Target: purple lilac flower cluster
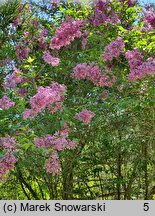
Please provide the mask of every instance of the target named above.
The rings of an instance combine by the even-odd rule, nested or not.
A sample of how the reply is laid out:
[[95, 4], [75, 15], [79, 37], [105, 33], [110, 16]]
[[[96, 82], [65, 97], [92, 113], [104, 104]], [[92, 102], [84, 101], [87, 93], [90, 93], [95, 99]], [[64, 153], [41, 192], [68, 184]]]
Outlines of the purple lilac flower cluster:
[[105, 75], [100, 71], [98, 66], [92, 63], [88, 65], [85, 63], [81, 63], [83, 64], [78, 64], [73, 70], [73, 72], [72, 77], [77, 79], [79, 80], [86, 79], [91, 81], [96, 85], [102, 87], [107, 87], [112, 85], [112, 83], [116, 81], [115, 78], [115, 77], [110, 78], [109, 76]]
[[65, 123], [62, 129], [58, 131], [53, 135], [46, 135], [45, 137], [41, 137], [35, 138], [34, 142], [37, 147], [50, 148], [52, 148], [55, 152], [54, 154], [50, 155], [50, 157], [46, 160], [45, 165], [47, 172], [54, 174], [52, 175], [59, 174], [60, 170], [60, 164], [57, 152], [67, 149], [75, 149], [78, 143], [68, 138], [70, 130], [67, 124]]
[[87, 124], [85, 125], [89, 124], [92, 119], [95, 115], [94, 113], [86, 109], [83, 109], [83, 110], [75, 115], [75, 117], [81, 121], [85, 124]]
[[69, 131], [70, 131], [68, 125], [66, 124], [64, 124], [63, 128], [59, 131], [58, 131], [53, 135], [48, 135], [44, 137], [38, 138], [40, 137], [36, 138], [35, 139], [35, 145], [38, 147], [51, 148], [51, 146], [54, 150], [58, 151], [61, 151], [65, 149], [74, 149], [77, 145], [78, 144], [74, 141], [70, 141], [72, 140], [68, 139]]
[[16, 151], [16, 146], [15, 148], [16, 143], [15, 139], [12, 137], [9, 136], [5, 137], [0, 137], [0, 148], [5, 149], [6, 151], [4, 155], [0, 161], [0, 180], [4, 178], [9, 170], [12, 170], [14, 168], [15, 164], [17, 161], [16, 157], [12, 154]]
[[148, 6], [149, 7], [145, 7], [144, 16], [144, 18], [143, 19], [146, 25], [146, 26], [150, 26], [153, 30], [155, 27], [155, 11], [152, 9], [154, 8], [152, 8]]
[[52, 65], [53, 67], [58, 65], [60, 63], [60, 59], [52, 56], [51, 55], [49, 51], [44, 51], [43, 54], [43, 58], [45, 62]]
[[6, 96], [3, 96], [0, 100], [0, 108], [3, 109], [9, 109], [10, 107], [15, 105], [15, 103], [14, 102], [10, 100], [11, 99]]
[[61, 47], [69, 45], [75, 38], [79, 38], [83, 35], [82, 34], [81, 30], [82, 22], [81, 20], [75, 20], [69, 17], [67, 21], [62, 23], [60, 27], [56, 29], [55, 36], [51, 39], [50, 48], [53, 49], [60, 49]]
[[29, 51], [30, 53], [30, 48], [26, 46], [28, 45], [24, 42], [22, 41], [20, 41], [16, 46], [16, 56], [21, 60], [29, 58], [28, 57]]
[[13, 88], [15, 88], [17, 84], [25, 82], [25, 78], [24, 80], [20, 75], [22, 73], [20, 69], [16, 68], [15, 67], [13, 73], [9, 75], [5, 78], [4, 85], [4, 89]]
[[45, 50], [47, 49], [47, 44], [46, 40], [49, 33], [49, 32], [46, 28], [42, 28], [37, 39], [38, 41], [38, 45], [40, 49]]
[[92, 25], [97, 26], [99, 26], [103, 24], [104, 23], [109, 23], [113, 25], [114, 25], [120, 22], [119, 18], [115, 11], [110, 7], [110, 1], [104, 0], [100, 0], [95, 4], [94, 15], [91, 19], [91, 21]]
[[32, 118], [37, 115], [37, 113], [41, 112], [43, 109], [47, 108], [52, 109], [51, 113], [52, 111], [53, 113], [53, 105], [58, 106], [58, 109], [56, 109], [57, 111], [60, 107], [60, 103], [58, 102], [62, 102], [64, 99], [64, 93], [66, 89], [66, 86], [62, 84], [58, 84], [57, 82], [52, 82], [50, 86], [44, 87], [39, 87], [37, 94], [33, 96], [30, 100], [31, 109], [27, 109], [25, 110], [23, 118], [25, 119], [30, 118]]
[[45, 167], [48, 173], [51, 173], [53, 175], [59, 175], [60, 173], [60, 167], [61, 169], [59, 157], [57, 153], [53, 153], [45, 162]]
[[123, 54], [123, 50], [125, 46], [125, 44], [122, 38], [118, 38], [116, 39], [109, 44], [109, 45], [105, 47], [103, 56], [103, 60], [110, 61], [112, 61], [113, 58], [117, 58], [122, 52]]
[[130, 69], [129, 80], [132, 81], [139, 79], [141, 79], [147, 76], [147, 75], [151, 75], [155, 74], [155, 60], [152, 58], [148, 58], [144, 63], [143, 58], [140, 52], [137, 48], [133, 48], [135, 49], [131, 51], [129, 49], [125, 54], [125, 55], [129, 63]]

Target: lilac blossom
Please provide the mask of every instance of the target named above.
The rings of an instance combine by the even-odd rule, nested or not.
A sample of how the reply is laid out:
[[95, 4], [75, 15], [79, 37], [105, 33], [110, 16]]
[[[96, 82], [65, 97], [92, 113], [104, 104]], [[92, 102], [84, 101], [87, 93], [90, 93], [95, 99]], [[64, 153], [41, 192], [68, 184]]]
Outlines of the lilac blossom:
[[44, 51], [43, 56], [44, 61], [47, 62], [47, 63], [52, 65], [53, 67], [58, 65], [60, 63], [60, 59], [55, 57], [51, 56], [49, 51]]
[[96, 86], [105, 87], [111, 86], [113, 83], [114, 82], [116, 81], [114, 77], [110, 78], [108, 75], [104, 75], [100, 70], [98, 66], [93, 64], [94, 63], [89, 64], [89, 65], [85, 63], [81, 63], [83, 64], [78, 64], [75, 68], [74, 66], [72, 77], [78, 79], [78, 80], [82, 80], [84, 79], [92, 81]]
[[91, 22], [93, 26], [99, 26], [105, 23], [109, 23], [113, 25], [114, 25], [120, 22], [119, 18], [115, 11], [114, 12], [110, 6], [110, 1], [102, 0], [98, 0], [95, 4], [94, 15], [91, 19]]
[[115, 58], [116, 58], [120, 56], [121, 53], [122, 55], [123, 51], [123, 50], [125, 46], [124, 42], [122, 38], [118, 38], [116, 39], [109, 44], [109, 45], [105, 47], [103, 56], [103, 60], [110, 61], [114, 60], [112, 59]]
[[[50, 86], [44, 87], [39, 87], [37, 92], [34, 96], [30, 98], [30, 101], [31, 109], [26, 109], [23, 116], [24, 119], [29, 118], [29, 117], [32, 118], [35, 116], [40, 112], [46, 108], [48, 108], [50, 112], [50, 110], [53, 106], [54, 105], [58, 106], [57, 102], [62, 102], [64, 99], [64, 95], [66, 88], [66, 86], [62, 84], [59, 84], [55, 82], [52, 82]], [[54, 111], [57, 111], [59, 109], [55, 109]], [[53, 112], [53, 109], [52, 111], [51, 109], [51, 112]]]
[[128, 81], [133, 81], [135, 80], [142, 79], [148, 75], [152, 75], [155, 74], [155, 60], [152, 58], [148, 58], [145, 62], [143, 59], [142, 55], [138, 49], [136, 47], [135, 49], [131, 51], [129, 49], [125, 54], [125, 55], [128, 61], [130, 67], [130, 71], [128, 79], [130, 80]]
[[85, 125], [89, 124], [92, 119], [95, 115], [94, 113], [86, 109], [83, 109], [83, 110], [75, 115], [75, 117], [81, 121], [85, 124], [87, 124]]
[[0, 108], [3, 109], [8, 109], [13, 106], [16, 104], [14, 102], [10, 100], [11, 99], [6, 96], [3, 96], [0, 100]]
[[56, 29], [55, 36], [51, 39], [50, 48], [53, 49], [59, 49], [64, 46], [70, 45], [71, 41], [72, 41], [76, 38], [80, 38], [82, 35], [81, 29], [82, 23], [82, 21], [80, 20], [73, 20], [72, 18], [68, 18], [68, 20], [67, 21], [62, 23], [60, 27]]
[[51, 173], [52, 175], [56, 175], [60, 174], [60, 163], [59, 159], [58, 154], [55, 153], [53, 154], [47, 159], [45, 163], [45, 167], [48, 173]]
[[16, 161], [17, 163], [17, 159], [13, 154], [16, 150], [16, 142], [15, 138], [8, 136], [4, 137], [0, 137], [0, 148], [5, 149], [6, 151], [6, 152], [0, 160], [0, 180], [2, 180], [6, 175], [8, 171], [13, 169], [15, 165]]

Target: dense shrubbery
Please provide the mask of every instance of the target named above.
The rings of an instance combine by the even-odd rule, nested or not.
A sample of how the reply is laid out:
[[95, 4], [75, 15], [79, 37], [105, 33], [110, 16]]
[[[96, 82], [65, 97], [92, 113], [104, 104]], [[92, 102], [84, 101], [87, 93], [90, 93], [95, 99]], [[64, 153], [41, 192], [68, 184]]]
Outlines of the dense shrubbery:
[[85, 5], [69, 2], [57, 1], [53, 4], [22, 3], [18, 0], [6, 3], [1, 7], [0, 12], [1, 19], [0, 24], [1, 69], [0, 90], [0, 159], [1, 199], [152, 199], [155, 192], [154, 172], [155, 156], [154, 138], [155, 133], [154, 122], [155, 118], [154, 107], [155, 41], [154, 10], [149, 7], [143, 8], [131, 0], [115, 0], [111, 1], [99, 0], [95, 4]]

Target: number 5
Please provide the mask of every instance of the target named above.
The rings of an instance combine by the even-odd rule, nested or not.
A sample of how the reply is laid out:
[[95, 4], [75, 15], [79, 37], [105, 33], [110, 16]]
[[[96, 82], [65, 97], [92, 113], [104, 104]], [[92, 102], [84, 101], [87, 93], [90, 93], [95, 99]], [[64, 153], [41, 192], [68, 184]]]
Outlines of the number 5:
[[143, 211], [144, 209], [144, 211], [148, 211], [149, 209], [149, 203], [144, 203]]

